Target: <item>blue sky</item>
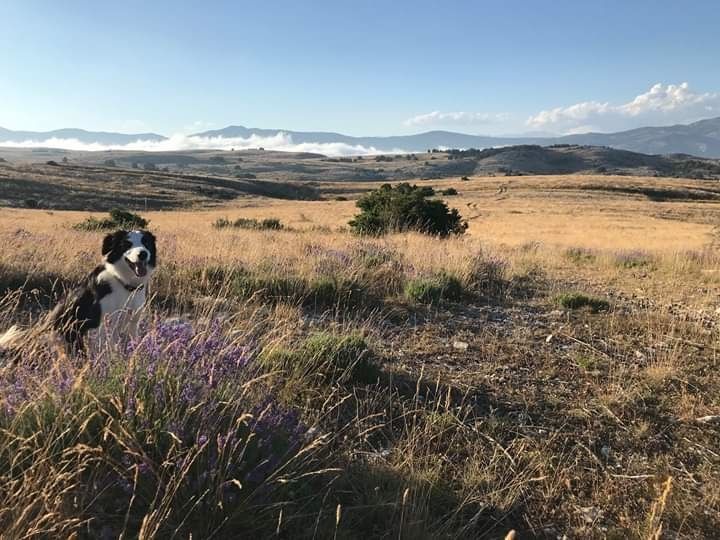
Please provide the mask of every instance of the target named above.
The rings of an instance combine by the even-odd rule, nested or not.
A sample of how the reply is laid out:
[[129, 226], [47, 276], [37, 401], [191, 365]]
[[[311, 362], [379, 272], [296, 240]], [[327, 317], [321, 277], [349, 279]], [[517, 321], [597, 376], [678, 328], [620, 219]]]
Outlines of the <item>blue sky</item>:
[[645, 125], [683, 122], [720, 115], [720, 2], [714, 1], [454, 1], [256, 2], [77, 1], [5, 0], [0, 7], [0, 126], [12, 129], [45, 130], [67, 127], [129, 132], [187, 133], [234, 124], [256, 127], [336, 131], [356, 135], [390, 135], [440, 129], [489, 134], [520, 133], [534, 130], [561, 133], [587, 130], [612, 131]]

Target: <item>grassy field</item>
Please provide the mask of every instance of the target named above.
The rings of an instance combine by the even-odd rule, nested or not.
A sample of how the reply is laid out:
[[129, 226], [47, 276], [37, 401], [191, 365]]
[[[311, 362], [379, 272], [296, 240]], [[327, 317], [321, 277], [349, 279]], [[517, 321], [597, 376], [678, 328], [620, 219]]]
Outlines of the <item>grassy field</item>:
[[[438, 190], [454, 186], [460, 194], [445, 199], [470, 221], [465, 236], [443, 240], [411, 233], [364, 239], [349, 234], [346, 224], [355, 211], [353, 199], [373, 184], [322, 184], [318, 202], [253, 197], [202, 210], [143, 212], [159, 240], [160, 263], [143, 338], [79, 361], [58, 354], [40, 338], [28, 342], [22, 363], [3, 365], [0, 381], [0, 528], [7, 537], [237, 538], [502, 538], [513, 529], [519, 538], [713, 538], [720, 527], [720, 394], [717, 312], [720, 283], [716, 237], [719, 205], [711, 184], [693, 180], [588, 176], [449, 179], [429, 182]], [[31, 322], [98, 259], [101, 234], [71, 228], [90, 213], [4, 208], [0, 213], [0, 327]], [[278, 218], [285, 228], [270, 231], [212, 227], [216, 219]]]

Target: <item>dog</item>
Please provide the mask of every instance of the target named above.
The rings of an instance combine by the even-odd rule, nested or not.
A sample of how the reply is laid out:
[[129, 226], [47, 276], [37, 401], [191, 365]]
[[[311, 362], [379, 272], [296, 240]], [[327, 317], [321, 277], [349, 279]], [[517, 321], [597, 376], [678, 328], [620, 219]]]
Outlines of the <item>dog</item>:
[[[137, 336], [140, 318], [149, 293], [148, 289], [151, 278], [157, 267], [156, 237], [147, 230], [119, 230], [105, 236], [101, 248], [103, 263], [95, 268], [78, 287], [60, 301], [44, 321], [42, 330], [48, 330], [61, 337], [68, 355], [84, 354], [86, 350], [86, 337], [89, 331], [99, 330], [101, 341], [107, 340], [111, 343], [117, 343], [119, 339], [126, 336], [132, 338]], [[15, 348], [29, 333], [14, 326], [0, 337], [0, 351]]]

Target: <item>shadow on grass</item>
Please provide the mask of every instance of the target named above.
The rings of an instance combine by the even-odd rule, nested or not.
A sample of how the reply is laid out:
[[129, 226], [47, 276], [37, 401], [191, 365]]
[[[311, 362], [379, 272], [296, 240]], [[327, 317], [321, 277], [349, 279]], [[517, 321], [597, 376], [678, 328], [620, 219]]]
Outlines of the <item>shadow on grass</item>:
[[65, 277], [51, 272], [30, 272], [0, 263], [0, 298], [12, 292], [20, 291], [21, 306], [34, 305], [39, 305], [46, 308], [51, 306], [73, 283]]

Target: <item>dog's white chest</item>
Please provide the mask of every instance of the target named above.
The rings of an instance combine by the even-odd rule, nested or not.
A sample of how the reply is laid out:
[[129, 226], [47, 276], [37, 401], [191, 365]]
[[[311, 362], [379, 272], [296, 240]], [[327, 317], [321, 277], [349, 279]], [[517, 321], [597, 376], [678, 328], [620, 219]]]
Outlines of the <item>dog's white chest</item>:
[[100, 300], [102, 316], [97, 333], [97, 342], [99, 347], [103, 348], [111, 344], [120, 342], [124, 339], [137, 337], [138, 325], [145, 302], [146, 296], [144, 288], [131, 292], [124, 288], [114, 290]]
[[139, 310], [145, 305], [145, 292], [143, 288], [132, 292], [128, 291], [124, 288], [114, 288], [112, 292], [104, 297], [100, 301], [103, 315], [108, 315], [120, 311], [127, 311], [134, 312]]

